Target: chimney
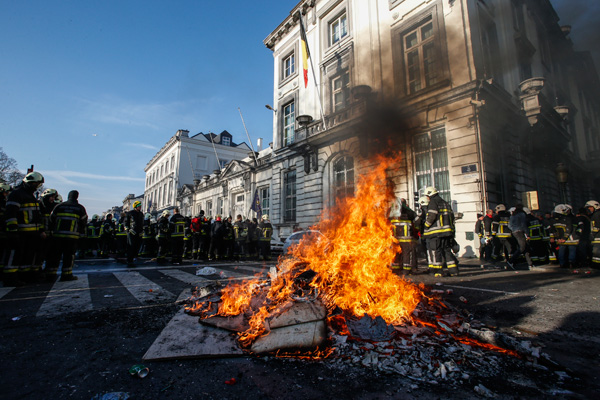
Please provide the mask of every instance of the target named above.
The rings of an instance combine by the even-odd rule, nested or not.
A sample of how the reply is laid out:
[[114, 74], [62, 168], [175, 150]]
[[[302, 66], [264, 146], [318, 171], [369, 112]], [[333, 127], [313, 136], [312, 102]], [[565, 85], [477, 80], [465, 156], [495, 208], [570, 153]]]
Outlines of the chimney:
[[176, 136], [181, 137], [189, 137], [189, 132], [190, 131], [181, 129], [176, 132]]
[[263, 138], [258, 138], [257, 141], [257, 152], [260, 152], [262, 149], [263, 142]]

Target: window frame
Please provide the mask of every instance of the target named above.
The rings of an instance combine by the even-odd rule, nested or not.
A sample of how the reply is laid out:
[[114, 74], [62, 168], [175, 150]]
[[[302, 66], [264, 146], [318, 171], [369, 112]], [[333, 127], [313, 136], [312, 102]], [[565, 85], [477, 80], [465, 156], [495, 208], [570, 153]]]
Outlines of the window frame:
[[[448, 139], [445, 127], [442, 126], [413, 136], [412, 141], [412, 151], [414, 174], [414, 186], [421, 196], [423, 190], [429, 186], [434, 186], [439, 192], [441, 197], [449, 203], [451, 202], [451, 194], [450, 169], [448, 151]], [[445, 166], [436, 165], [434, 153], [444, 151], [445, 159]], [[419, 156], [427, 154], [428, 169], [419, 170]], [[427, 150], [421, 150], [418, 145], [418, 139], [427, 135], [428, 146]], [[435, 146], [434, 134], [440, 133], [441, 131], [444, 135], [443, 146]], [[419, 186], [419, 178], [423, 176], [429, 176], [428, 182]], [[439, 177], [441, 179], [445, 179], [447, 183], [447, 187], [439, 180], [435, 179]]]
[[291, 169], [284, 172], [283, 183], [283, 191], [282, 195], [283, 199], [283, 218], [284, 222], [296, 222], [297, 200], [297, 176], [296, 169]]
[[[450, 72], [446, 37], [442, 3], [441, 0], [437, 0], [432, 6], [411, 18], [403, 24], [399, 24], [391, 30], [392, 34], [392, 48], [394, 63], [395, 85], [399, 97], [417, 96], [450, 85]], [[435, 68], [438, 74], [436, 81], [428, 85], [423, 85], [420, 89], [413, 91], [409, 91], [408, 78], [408, 71], [405, 57], [406, 51], [406, 45], [405, 38], [412, 32], [421, 28], [431, 21], [432, 25], [432, 37], [426, 41], [421, 41], [421, 43], [433, 43], [433, 50], [437, 64]], [[423, 70], [421, 62], [419, 70]], [[421, 82], [425, 83], [425, 78], [423, 77]]]
[[[344, 41], [345, 38], [349, 37], [350, 33], [350, 29], [348, 13], [345, 7], [344, 9], [337, 13], [335, 15], [333, 18], [329, 19], [327, 26], [328, 36], [328, 47], [336, 45]], [[333, 29], [335, 25], [342, 27], [345, 26], [345, 32], [337, 38], [334, 38], [334, 29]], [[341, 18], [344, 18], [344, 25], [342, 25]]]
[[[295, 141], [296, 119], [296, 104], [295, 100], [293, 100], [283, 105], [282, 110], [282, 142], [283, 146], [288, 146], [292, 145]], [[286, 110], [289, 106], [293, 110], [288, 114], [286, 114]], [[290, 122], [286, 123], [286, 122], [290, 114], [291, 116]]]
[[[332, 187], [333, 204], [337, 204], [341, 199], [354, 196], [356, 185], [356, 176], [355, 172], [356, 168], [355, 158], [352, 156], [347, 154], [343, 154], [332, 161], [331, 165]], [[339, 175], [343, 175], [343, 184], [339, 184], [338, 179]], [[351, 169], [348, 168], [348, 161], [351, 161], [352, 165]], [[342, 169], [336, 169], [342, 162], [343, 164]], [[339, 196], [341, 191], [344, 191], [343, 196]], [[351, 177], [349, 178], [349, 172], [351, 172]], [[351, 188], [351, 193], [349, 193], [349, 188]], [[352, 182], [349, 184], [350, 178]]]
[[264, 186], [259, 188], [259, 199], [261, 206], [261, 213], [269, 215], [270, 213], [270, 186]]
[[223, 136], [221, 139], [221, 144], [225, 146], [231, 146], [231, 138], [227, 136]]

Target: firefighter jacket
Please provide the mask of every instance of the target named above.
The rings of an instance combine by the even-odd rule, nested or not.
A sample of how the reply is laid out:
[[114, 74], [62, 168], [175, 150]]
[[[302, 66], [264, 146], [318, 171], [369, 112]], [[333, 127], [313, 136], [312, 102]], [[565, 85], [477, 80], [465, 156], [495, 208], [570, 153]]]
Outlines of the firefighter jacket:
[[133, 235], [141, 236], [143, 232], [144, 224], [144, 214], [140, 211], [135, 209], [128, 212], [125, 218], [124, 225], [125, 231]]
[[105, 238], [109, 238], [113, 236], [115, 231], [113, 221], [112, 219], [107, 219], [102, 222], [102, 225], [100, 231], [100, 236]]
[[155, 228], [155, 224], [154, 224], [148, 219], [147, 218], [144, 222], [144, 228], [142, 236], [142, 239], [145, 240], [153, 239], [156, 235]]
[[40, 204], [34, 196], [34, 190], [25, 184], [21, 184], [18, 188], [14, 190], [9, 194], [6, 205], [6, 226], [8, 232], [18, 232], [22, 233], [33, 232], [42, 232], [45, 230], [41, 207]]
[[266, 241], [270, 242], [273, 232], [273, 228], [271, 223], [266, 221], [261, 221], [258, 226], [259, 240], [260, 241]]
[[582, 230], [582, 226], [576, 220], [573, 215], [569, 214], [567, 215], [559, 215], [554, 219], [553, 226], [553, 231], [551, 234], [554, 239], [559, 241], [559, 244], [568, 245], [578, 245], [580, 236]]
[[87, 225], [87, 235], [88, 239], [98, 239], [100, 236], [101, 227], [98, 223], [98, 221], [91, 220]]
[[223, 238], [225, 232], [224, 226], [222, 221], [218, 221], [216, 220], [212, 223], [210, 232], [211, 234], [211, 238], [216, 239], [214, 240], [219, 240]]
[[185, 226], [186, 224], [185, 217], [180, 214], [176, 213], [170, 218], [170, 226], [171, 238], [178, 239], [183, 239], [185, 234]]
[[591, 229], [592, 243], [595, 244], [600, 244], [600, 210], [596, 210], [591, 216]]
[[509, 221], [511, 216], [509, 212], [505, 210], [506, 211], [499, 211], [494, 217], [492, 225], [492, 229], [493, 235], [500, 239], [504, 239], [512, 237], [512, 232], [509, 227]]
[[242, 220], [238, 220], [233, 224], [234, 233], [236, 241], [243, 242], [247, 241], [248, 239], [248, 228], [247, 224], [243, 221]]
[[490, 215], [486, 214], [483, 218], [482, 224], [483, 226], [483, 235], [487, 238], [491, 238], [493, 235], [492, 229], [493, 225], [493, 215]]
[[484, 237], [484, 233], [485, 231], [484, 226], [483, 215], [476, 220], [475, 227], [475, 232], [478, 236], [480, 239]]
[[202, 228], [203, 218], [204, 217], [194, 217], [191, 221], [190, 226], [191, 232], [194, 233], [200, 233]]
[[527, 235], [531, 241], [538, 241], [543, 239], [544, 235], [544, 231], [541, 220], [530, 214], [527, 214], [526, 218], [527, 228]]
[[401, 215], [397, 217], [391, 219], [392, 228], [394, 237], [401, 243], [416, 243], [418, 237], [417, 230], [415, 227], [414, 222], [417, 218], [416, 214], [413, 210], [403, 207], [401, 211]]
[[115, 236], [118, 237], [126, 237], [127, 233], [125, 229], [125, 219], [126, 215], [123, 215], [119, 220], [119, 221], [116, 227], [116, 231]]
[[227, 241], [231, 241], [234, 240], [234, 229], [233, 225], [228, 221], [230, 220], [226, 220], [223, 222], [224, 230], [224, 235], [223, 239]]
[[50, 221], [50, 216], [56, 204], [55, 202], [50, 202], [49, 199], [50, 196], [46, 196], [48, 197], [42, 198], [41, 205], [41, 207], [43, 218], [44, 227], [47, 232], [51, 232]]
[[164, 216], [162, 216], [158, 219], [157, 224], [157, 234], [156, 238], [159, 239], [168, 239], [170, 235], [170, 225], [168, 217]]
[[61, 203], [55, 206], [50, 216], [50, 224], [52, 228], [53, 237], [65, 239], [78, 239], [86, 236], [86, 225], [88, 217], [85, 209], [78, 201], [76, 196], [70, 193], [67, 201]]
[[425, 219], [423, 235], [427, 238], [438, 237], [454, 237], [455, 232], [454, 219], [454, 215], [452, 210], [448, 203], [437, 194], [430, 196], [430, 201], [427, 210], [426, 219]]

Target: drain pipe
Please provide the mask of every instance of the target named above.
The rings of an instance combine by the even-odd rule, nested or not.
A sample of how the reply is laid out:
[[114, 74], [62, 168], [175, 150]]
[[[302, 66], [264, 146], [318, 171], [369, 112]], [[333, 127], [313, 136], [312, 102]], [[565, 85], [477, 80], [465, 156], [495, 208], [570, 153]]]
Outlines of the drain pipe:
[[480, 167], [480, 199], [482, 206], [482, 213], [485, 214], [488, 202], [487, 199], [487, 186], [485, 178], [485, 169], [483, 157], [479, 116], [479, 108], [485, 103], [478, 98], [483, 84], [483, 80], [478, 80], [475, 95], [475, 99], [471, 102], [473, 109], [473, 113], [475, 121], [474, 128], [475, 128], [476, 142], [477, 149]]

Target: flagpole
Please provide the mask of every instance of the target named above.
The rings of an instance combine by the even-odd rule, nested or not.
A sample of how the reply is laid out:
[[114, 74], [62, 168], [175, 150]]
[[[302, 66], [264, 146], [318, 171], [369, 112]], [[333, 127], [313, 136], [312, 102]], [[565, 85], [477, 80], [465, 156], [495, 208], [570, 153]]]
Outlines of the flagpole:
[[253, 144], [251, 140], [242, 115], [241, 109], [238, 106], [238, 110], [240, 114], [240, 115], [246, 134], [249, 141], [253, 156], [255, 161], [255, 165], [258, 166], [258, 163], [255, 151], [254, 152]]
[[314, 82], [318, 97], [319, 103], [324, 129], [327, 129], [327, 127], [324, 115], [324, 111], [321, 97], [319, 87], [317, 81], [313, 63], [310, 57], [310, 53], [308, 50], [308, 42], [306, 36], [306, 30], [303, 23], [302, 18], [302, 14], [299, 9], [298, 13], [300, 25], [300, 29], [304, 32], [304, 36], [306, 40], [305, 43], [307, 51], [308, 61], [311, 67]]
[[220, 171], [221, 169], [220, 160], [218, 156], [214, 142], [214, 137], [211, 135], [213, 135], [210, 131], [209, 134], [210, 138], [211, 136], [211, 141], [215, 154], [216, 158], [218, 162], [218, 165]]

